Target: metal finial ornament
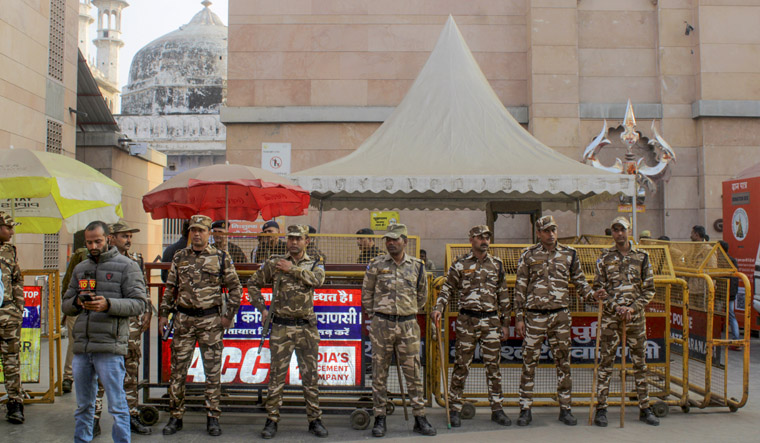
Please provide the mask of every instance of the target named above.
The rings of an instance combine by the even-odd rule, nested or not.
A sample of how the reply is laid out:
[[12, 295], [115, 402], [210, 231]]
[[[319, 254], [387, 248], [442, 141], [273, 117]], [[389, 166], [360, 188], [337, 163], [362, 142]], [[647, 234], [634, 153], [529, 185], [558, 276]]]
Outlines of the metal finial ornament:
[[201, 2], [204, 7], [208, 8], [212, 3], [212, 2], [208, 0], [204, 0]]

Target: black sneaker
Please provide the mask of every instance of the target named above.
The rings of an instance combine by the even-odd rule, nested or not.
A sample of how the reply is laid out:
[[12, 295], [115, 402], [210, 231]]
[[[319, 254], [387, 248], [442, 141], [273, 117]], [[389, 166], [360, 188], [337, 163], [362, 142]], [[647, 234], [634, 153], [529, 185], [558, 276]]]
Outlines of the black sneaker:
[[93, 425], [93, 429], [92, 434], [93, 432], [93, 438], [99, 436], [101, 433], [101, 428], [99, 422], [100, 419], [95, 417]]
[[266, 419], [265, 426], [261, 433], [262, 438], [267, 439], [272, 439], [276, 435], [278, 426], [277, 422], [272, 421], [271, 419]]
[[383, 437], [386, 433], [387, 429], [386, 426], [386, 416], [382, 415], [375, 417], [375, 423], [372, 430], [372, 435], [375, 437]]
[[218, 436], [222, 434], [222, 431], [217, 417], [207, 417], [207, 433], [212, 436]]
[[532, 416], [531, 409], [521, 409], [517, 422], [518, 427], [519, 426], [528, 426], [532, 421]]
[[560, 412], [558, 420], [569, 426], [573, 426], [577, 425], [577, 420], [572, 414], [570, 409], [561, 409]]
[[652, 426], [658, 426], [660, 423], [659, 419], [655, 416], [650, 407], [645, 409], [641, 409], [639, 419], [640, 421]]
[[183, 428], [183, 420], [173, 417], [171, 417], [168, 422], [166, 426], [164, 427], [162, 431], [164, 435], [172, 435], [174, 434]]
[[596, 412], [594, 420], [594, 424], [597, 426], [602, 427], [608, 427], [607, 410], [605, 409], [597, 409]]
[[461, 427], [461, 419], [460, 412], [458, 411], [450, 411], [449, 413], [451, 425], [453, 427]]
[[512, 423], [508, 416], [504, 412], [503, 410], [495, 410], [497, 411], [492, 411], [491, 420], [496, 423], [503, 426], [510, 426]]
[[420, 434], [428, 436], [435, 436], [437, 432], [433, 426], [429, 423], [425, 416], [415, 416], [415, 424], [413, 428], [413, 431]]
[[320, 419], [316, 419], [309, 423], [309, 432], [320, 438], [326, 438], [328, 435], [328, 431], [324, 426]]

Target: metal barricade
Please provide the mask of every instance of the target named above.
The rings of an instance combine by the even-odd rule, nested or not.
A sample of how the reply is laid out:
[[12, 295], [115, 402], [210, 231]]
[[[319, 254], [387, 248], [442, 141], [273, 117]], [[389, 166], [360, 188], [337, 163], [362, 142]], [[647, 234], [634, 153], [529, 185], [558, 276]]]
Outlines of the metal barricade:
[[[648, 339], [647, 354], [649, 396], [659, 399], [652, 404], [655, 415], [662, 416], [668, 414], [668, 406], [686, 406], [688, 393], [672, 389], [671, 365], [685, 366], [688, 356], [671, 354], [671, 346], [688, 340], [688, 329], [681, 334], [686, 338], [672, 337], [670, 316], [673, 293], [677, 293], [688, 309], [688, 292], [684, 281], [675, 277], [666, 247], [643, 247], [650, 255], [655, 276], [656, 295], [646, 310]], [[597, 328], [597, 304], [583, 304], [571, 288], [572, 342], [571, 360], [573, 383], [573, 405], [589, 405], [593, 380], [594, 357]], [[522, 370], [521, 348], [523, 340], [515, 333], [514, 320], [510, 326], [509, 338], [501, 344], [501, 368], [503, 405], [519, 407], [519, 387]], [[467, 402], [462, 411], [462, 418], [470, 418], [474, 413], [474, 406], [488, 406], [488, 392], [484, 367], [478, 345], [463, 394]], [[536, 370], [533, 394], [535, 406], [558, 406], [556, 390], [556, 371], [552, 360], [542, 357]], [[517, 263], [524, 248], [531, 245], [491, 245], [490, 252], [503, 260], [510, 297], [514, 297]], [[453, 296], [444, 315], [446, 330], [444, 349], [448, 350], [445, 366], [450, 380], [453, 369], [456, 334], [454, 326], [458, 310], [458, 296]], [[588, 281], [593, 281], [596, 260], [606, 246], [594, 245], [572, 245], [578, 252], [581, 265]], [[434, 380], [432, 388], [438, 405], [444, 404], [440, 382], [437, 347], [431, 346], [429, 359], [433, 362], [428, 375]], [[609, 405], [620, 405], [621, 381], [618, 371], [614, 371], [610, 382]], [[446, 267], [458, 257], [470, 251], [470, 244], [446, 245]], [[433, 304], [446, 278], [439, 278], [434, 283], [431, 298]], [[633, 376], [626, 379], [626, 392], [635, 394]], [[626, 367], [628, 373], [633, 369], [629, 359]], [[628, 398], [626, 404], [638, 404], [634, 399]], [[619, 367], [619, 357], [615, 364]]]
[[[669, 248], [676, 276], [685, 279], [689, 287], [689, 306], [681, 311], [674, 302], [673, 315], [689, 325], [688, 354], [683, 379], [674, 377], [673, 381], [692, 393], [683, 409], [687, 412], [692, 405], [699, 408], [726, 406], [733, 412], [745, 405], [748, 398], [750, 328], [745, 328], [739, 340], [730, 340], [728, 321], [730, 278], [735, 276], [748, 294], [750, 290], [749, 279], [738, 271], [717, 242], [672, 242], [642, 239], [643, 244], [659, 245]], [[741, 350], [741, 365], [732, 365], [728, 355], [731, 348]], [[749, 325], [749, 315], [751, 311], [751, 299], [747, 296], [744, 300], [745, 325]], [[741, 379], [741, 386], [738, 390], [729, 385], [729, 380]]]
[[[326, 284], [316, 290], [315, 308], [320, 326], [320, 407], [325, 414], [351, 414], [351, 425], [356, 429], [364, 429], [369, 426], [372, 407], [371, 370], [371, 347], [361, 306], [361, 287], [367, 264], [356, 264], [362, 252], [357, 245], [357, 237], [378, 239], [382, 236], [371, 236], [312, 234], [312, 243], [307, 253], [311, 255], [320, 254], [326, 262]], [[240, 307], [233, 326], [225, 332], [222, 371], [222, 409], [226, 411], [244, 411], [264, 413], [268, 375], [269, 351], [267, 343], [259, 356], [257, 352], [262, 330], [259, 313], [249, 304], [246, 285]], [[155, 329], [146, 333], [143, 339], [143, 369], [141, 418], [148, 424], [156, 424], [159, 410], [168, 410], [169, 401], [167, 393], [170, 365], [170, 341], [160, 341], [160, 332]], [[279, 236], [250, 234], [226, 234], [227, 248], [233, 258], [231, 244], [235, 244], [245, 258], [234, 265], [242, 283], [246, 282], [259, 268], [259, 264], [248, 263], [263, 243], [261, 238]], [[188, 377], [185, 401], [187, 410], [200, 410], [204, 409], [203, 372], [197, 347]], [[304, 413], [305, 406], [294, 355], [291, 361], [289, 381], [283, 392], [282, 413], [295, 412]], [[169, 270], [170, 263], [146, 263], [148, 288], [160, 304], [165, 285], [152, 276], [159, 270]], [[389, 401], [386, 413], [393, 413], [401, 398], [395, 368], [391, 367], [387, 385]], [[325, 328], [322, 320], [335, 318], [355, 320], [344, 328]], [[410, 236], [407, 251], [411, 254], [419, 254], [419, 237]], [[417, 316], [422, 331], [427, 331], [427, 307]], [[271, 287], [261, 290], [266, 300], [271, 296]], [[422, 357], [424, 366], [426, 340], [423, 336]], [[428, 400], [430, 391], [427, 380], [423, 380]], [[332, 355], [347, 360], [334, 362]], [[384, 245], [377, 244], [383, 253]], [[336, 378], [327, 380], [330, 373]], [[338, 377], [349, 373], [349, 378]], [[336, 366], [347, 366], [340, 370]]]

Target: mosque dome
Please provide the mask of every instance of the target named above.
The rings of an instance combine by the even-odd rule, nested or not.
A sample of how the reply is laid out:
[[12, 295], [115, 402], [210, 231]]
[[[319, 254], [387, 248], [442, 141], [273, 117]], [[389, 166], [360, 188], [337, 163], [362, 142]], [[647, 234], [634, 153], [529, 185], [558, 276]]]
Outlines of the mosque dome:
[[122, 94], [122, 115], [210, 114], [217, 114], [222, 103], [224, 83], [227, 77], [227, 28], [218, 16], [209, 9], [211, 1], [206, 0], [202, 1], [204, 8], [193, 17], [190, 22], [171, 32], [151, 42], [136, 53], [130, 66], [129, 81]]

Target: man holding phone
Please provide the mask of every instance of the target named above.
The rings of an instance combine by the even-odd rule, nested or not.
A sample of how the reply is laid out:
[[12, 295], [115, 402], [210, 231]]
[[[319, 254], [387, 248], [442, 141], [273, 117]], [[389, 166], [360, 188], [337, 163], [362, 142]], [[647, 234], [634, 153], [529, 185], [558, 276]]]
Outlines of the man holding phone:
[[117, 248], [108, 246], [106, 239], [109, 234], [109, 226], [101, 221], [94, 221], [85, 228], [85, 244], [89, 252], [88, 259], [74, 267], [71, 280], [63, 298], [63, 312], [67, 315], [78, 316], [73, 330], [74, 338], [74, 354], [73, 365], [77, 402], [75, 417], [75, 441], [91, 441], [98, 379], [103, 385], [108, 398], [109, 410], [115, 419], [111, 437], [114, 442], [131, 442], [129, 410], [123, 385], [125, 374], [124, 357], [127, 353], [129, 333], [129, 318], [143, 313], [146, 308], [146, 291], [142, 273], [136, 263], [118, 252]]

